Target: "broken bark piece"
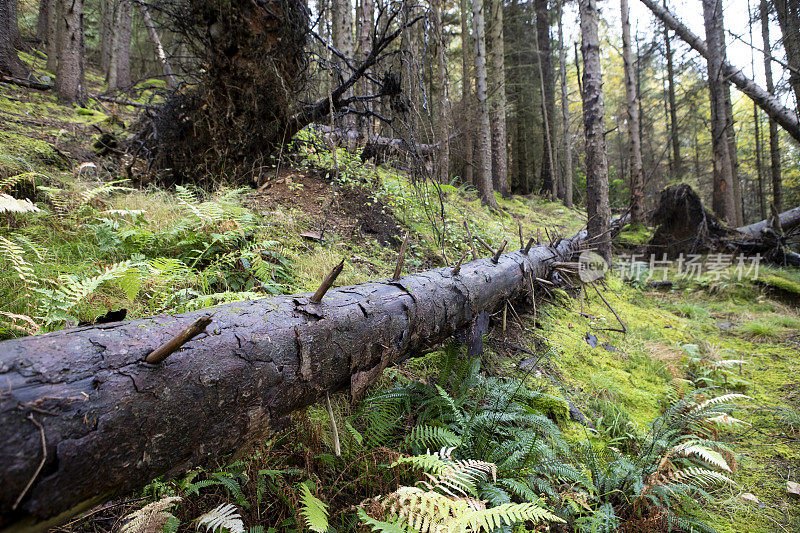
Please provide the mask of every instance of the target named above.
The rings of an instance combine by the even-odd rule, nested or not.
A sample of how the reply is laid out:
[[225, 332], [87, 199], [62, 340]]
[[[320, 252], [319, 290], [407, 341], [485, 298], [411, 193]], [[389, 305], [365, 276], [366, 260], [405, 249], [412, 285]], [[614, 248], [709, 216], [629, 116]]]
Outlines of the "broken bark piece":
[[504, 240], [501, 245], [498, 249], [494, 254], [491, 260], [493, 264], [498, 264], [499, 260], [500, 257], [504, 250], [504, 249], [508, 243], [508, 240]]
[[396, 266], [392, 279], [392, 281], [397, 281], [401, 276], [403, 266], [407, 248], [411, 232], [407, 231], [400, 249]]
[[342, 272], [345, 260], [343, 258], [340, 263], [332, 269], [332, 270], [324, 279], [322, 283], [315, 293], [311, 297], [309, 301], [314, 304], [319, 304], [326, 293], [332, 286], [339, 274]]
[[145, 362], [152, 364], [158, 364], [165, 360], [170, 355], [179, 349], [193, 338], [202, 332], [204, 332], [206, 327], [212, 322], [211, 316], [205, 316], [197, 319], [189, 326], [169, 341], [146, 356]]

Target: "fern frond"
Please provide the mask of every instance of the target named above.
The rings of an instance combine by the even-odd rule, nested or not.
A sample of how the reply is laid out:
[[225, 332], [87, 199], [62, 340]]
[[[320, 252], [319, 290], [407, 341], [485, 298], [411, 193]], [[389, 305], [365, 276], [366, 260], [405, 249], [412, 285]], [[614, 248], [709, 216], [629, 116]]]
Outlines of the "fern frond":
[[301, 508], [300, 513], [304, 518], [307, 526], [310, 530], [319, 533], [323, 533], [327, 531], [328, 527], [328, 512], [327, 505], [312, 494], [306, 483], [299, 483]]
[[720, 453], [706, 447], [699, 445], [694, 441], [690, 441], [676, 446], [671, 450], [675, 453], [688, 457], [693, 455], [699, 457], [704, 461], [720, 469], [730, 472], [732, 472], [726, 461]]
[[226, 530], [230, 533], [245, 533], [244, 525], [235, 505], [230, 503], [223, 504], [208, 512], [199, 517], [197, 527], [198, 531], [202, 527], [212, 533], [217, 531]]
[[489, 532], [505, 525], [511, 525], [525, 521], [539, 523], [544, 521], [565, 523], [565, 521], [547, 510], [533, 503], [509, 503], [479, 511], [468, 513], [455, 524], [449, 527], [449, 531], [462, 533], [468, 531], [475, 532], [483, 530]]
[[699, 483], [703, 486], [724, 483], [736, 486], [736, 483], [723, 474], [708, 469], [697, 467], [688, 467], [675, 472], [668, 476], [672, 482], [679, 482], [687, 480]]
[[115, 192], [130, 192], [135, 190], [129, 187], [120, 186], [119, 184], [130, 181], [126, 178], [126, 179], [117, 180], [105, 183], [98, 187], [84, 191], [79, 194], [78, 201], [79, 206], [87, 205], [93, 200], [104, 194], [109, 194]]
[[162, 531], [162, 529], [168, 522], [177, 520], [168, 510], [183, 499], [180, 497], [165, 497], [141, 508], [127, 515], [122, 519], [126, 521], [120, 530], [120, 533], [157, 533]]
[[446, 428], [428, 425], [420, 425], [413, 428], [407, 439], [410, 443], [426, 448], [457, 447], [461, 445], [461, 437]]
[[16, 199], [7, 194], [0, 193], [0, 213], [7, 212], [23, 213], [32, 212], [42, 211], [37, 207], [28, 199]]
[[362, 509], [358, 507], [357, 514], [361, 523], [371, 527], [372, 531], [378, 533], [409, 533], [404, 520], [400, 520], [389, 522], [377, 520], [371, 517]]

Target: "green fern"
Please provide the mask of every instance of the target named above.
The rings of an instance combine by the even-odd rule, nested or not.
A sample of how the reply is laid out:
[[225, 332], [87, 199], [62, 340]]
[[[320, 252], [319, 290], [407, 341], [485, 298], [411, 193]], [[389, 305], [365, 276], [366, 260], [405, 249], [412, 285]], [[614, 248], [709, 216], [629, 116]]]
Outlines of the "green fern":
[[328, 528], [328, 510], [327, 505], [312, 494], [307, 483], [300, 483], [299, 486], [301, 507], [300, 512], [304, 519], [307, 527], [312, 531], [320, 533], [326, 532]]

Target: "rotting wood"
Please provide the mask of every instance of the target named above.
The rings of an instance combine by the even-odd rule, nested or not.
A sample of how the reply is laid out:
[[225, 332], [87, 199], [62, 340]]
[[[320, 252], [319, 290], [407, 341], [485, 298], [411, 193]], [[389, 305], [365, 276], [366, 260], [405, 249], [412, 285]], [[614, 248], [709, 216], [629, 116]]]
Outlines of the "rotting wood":
[[[553, 262], [570, 260], [585, 240], [585, 231], [552, 247], [537, 246], [526, 255], [517, 250], [502, 255], [495, 266], [488, 257], [462, 265], [456, 277], [449, 266], [411, 275], [394, 282], [379, 281], [332, 289], [319, 304], [307, 305], [308, 295], [290, 295], [236, 302], [201, 311], [78, 328], [0, 342], [0, 428], [0, 471], [4, 472], [0, 492], [0, 528], [42, 528], [64, 522], [81, 510], [109, 499], [113, 494], [133, 490], [161, 475], [172, 476], [235, 452], [242, 453], [266, 439], [292, 411], [324, 399], [326, 394], [350, 387], [351, 397], [359, 398], [387, 366], [442, 342], [471, 323], [479, 313], [495, 311], [506, 301], [529, 297], [529, 282], [549, 277]], [[184, 344], [181, 357], [169, 357], [159, 365], [146, 364], [145, 356], [174, 338], [190, 323], [213, 312], [213, 319], [202, 342]], [[15, 511], [11, 508], [41, 462], [41, 434], [28, 418], [34, 406], [46, 415], [38, 418], [47, 436], [45, 464]]]

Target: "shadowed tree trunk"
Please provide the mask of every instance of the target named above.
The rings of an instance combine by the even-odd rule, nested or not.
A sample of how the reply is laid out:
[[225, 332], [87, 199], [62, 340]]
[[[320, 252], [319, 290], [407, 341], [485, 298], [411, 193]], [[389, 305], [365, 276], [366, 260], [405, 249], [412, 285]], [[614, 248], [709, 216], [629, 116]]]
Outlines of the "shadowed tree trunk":
[[436, 92], [438, 116], [436, 125], [437, 129], [436, 142], [440, 145], [437, 154], [437, 162], [438, 180], [442, 183], [449, 183], [450, 157], [449, 138], [450, 124], [449, 115], [450, 111], [449, 98], [449, 87], [446, 52], [447, 40], [444, 31], [442, 13], [443, 9], [442, 0], [434, 0], [432, 7], [434, 14], [434, 29], [436, 41], [436, 52], [437, 74]]
[[163, 73], [167, 87], [173, 89], [178, 86], [170, 63], [168, 59], [157, 31], [154, 21], [150, 15], [149, 10], [146, 4], [140, 2], [139, 5], [143, 21], [153, 44], [159, 61], [162, 66]]
[[116, 8], [119, 4], [119, 0], [101, 0], [101, 24], [99, 40], [100, 50], [100, 67], [108, 79], [110, 71], [111, 59], [114, 43], [114, 28], [116, 17]]
[[624, 73], [628, 123], [630, 183], [630, 207], [631, 223], [644, 223], [644, 181], [642, 161], [638, 99], [631, 47], [630, 26], [628, 0], [620, 0], [622, 29]]
[[47, 36], [48, 14], [48, 0], [40, 0], [37, 21], [36, 37], [39, 43], [43, 44], [46, 43]]
[[[471, 99], [472, 90], [471, 83], [471, 67], [473, 60], [471, 53], [473, 46], [472, 40], [470, 38], [467, 15], [469, 10], [468, 4], [468, 0], [460, 0], [461, 49], [462, 101], [462, 108], [464, 108]], [[466, 131], [463, 136], [464, 156], [464, 164], [462, 172], [462, 179], [467, 183], [475, 185], [473, 161], [474, 157], [474, 124], [469, 120], [466, 125]]]
[[131, 27], [132, 11], [132, 0], [119, 0], [116, 7], [113, 29], [113, 43], [110, 61], [108, 79], [108, 84], [110, 89], [123, 89], [131, 86], [130, 61]]
[[62, 0], [62, 7], [59, 19], [59, 26], [58, 31], [59, 35], [58, 62], [55, 85], [59, 99], [64, 102], [74, 102], [82, 98], [84, 89], [83, 36], [84, 0]]
[[[779, 135], [776, 122], [770, 118], [769, 123], [770, 171], [772, 186], [773, 201], [772, 202], [776, 210], [780, 212], [782, 209], [782, 189]], [[766, 0], [760, 0], [760, 11], [764, 58], [764, 63], [767, 91], [774, 96], [775, 92], [772, 70], [772, 65], [771, 44], [769, 30], [769, 8]], [[798, 103], [800, 103], [800, 98], [797, 99]]]
[[598, 25], [599, 15], [596, 0], [579, 0], [581, 34], [582, 38], [582, 52], [584, 68], [583, 77], [583, 106], [586, 158], [588, 235], [587, 240], [596, 248], [597, 252], [609, 262], [611, 258], [611, 239], [609, 230], [610, 218], [609, 187], [606, 154], [606, 144], [604, 136], [604, 108]]
[[734, 176], [727, 129], [731, 126], [728, 122], [726, 109], [724, 83], [722, 76], [722, 49], [719, 41], [721, 34], [719, 27], [719, 17], [721, 17], [721, 0], [702, 0], [706, 33], [709, 95], [711, 111], [711, 126], [714, 172], [714, 182], [712, 200], [713, 212], [732, 226], [737, 224], [735, 191], [733, 182]]
[[482, 201], [489, 206], [496, 208], [497, 204], [493, 193], [492, 168], [491, 130], [487, 97], [487, 78], [484, 9], [483, 0], [473, 0], [473, 18], [476, 91], [479, 119], [477, 142], [479, 164], [477, 170], [478, 175], [476, 179], [479, 184], [478, 188]]
[[[550, 279], [553, 261], [569, 260], [586, 235], [584, 231], [552, 248], [538, 245], [525, 254], [517, 251], [500, 256], [497, 265], [487, 258], [463, 264], [457, 276], [447, 267], [404, 277], [395, 282], [373, 282], [332, 290], [316, 305], [307, 295], [289, 295], [235, 303], [190, 313], [78, 328], [0, 343], [0, 377], [4, 386], [0, 401], [0, 472], [0, 527], [30, 527], [37, 521], [60, 515], [55, 524], [115, 494], [133, 490], [161, 475], [176, 476], [191, 468], [219, 460], [263, 442], [295, 410], [314, 403], [332, 392], [349, 387], [352, 398], [359, 399], [387, 366], [441, 342], [471, 323], [480, 312], [492, 312], [508, 300], [531, 299], [532, 279]], [[145, 363], [146, 357], [195, 325], [201, 324], [199, 333], [158, 364]], [[16, 512], [11, 512], [14, 502], [31, 479], [32, 483]], [[47, 451], [42, 472], [33, 475]]]
[[[332, 0], [332, 34], [333, 46], [347, 58], [353, 58], [355, 50], [354, 39], [353, 12], [350, 0]], [[334, 62], [338, 70], [335, 80], [336, 85], [349, 77], [351, 73], [345, 62], [341, 58], [335, 57]], [[345, 129], [350, 129], [356, 126], [355, 116], [349, 114], [341, 118], [340, 126]], [[342, 95], [346, 98], [353, 95], [352, 89]]]
[[566, 72], [567, 66], [566, 57], [566, 53], [563, 36], [563, 0], [559, 0], [558, 25], [558, 32], [561, 94], [561, 104], [563, 128], [563, 140], [564, 163], [563, 182], [564, 186], [563, 199], [565, 207], [572, 207], [573, 203], [572, 197], [573, 191], [572, 145], [571, 140], [568, 95], [568, 89]]
[[678, 180], [682, 179], [684, 168], [680, 152], [680, 142], [677, 118], [677, 110], [675, 90], [674, 54], [671, 48], [671, 40], [667, 26], [665, 25], [663, 31], [665, 46], [665, 53], [667, 65], [667, 82], [670, 125], [670, 135], [672, 154], [673, 170], [673, 179]]
[[59, 18], [62, 7], [62, 0], [48, 0], [48, 15], [47, 38], [47, 45], [46, 50], [47, 56], [46, 69], [53, 73], [57, 73], [58, 57], [58, 48], [60, 45], [60, 29]]
[[558, 197], [559, 180], [555, 152], [555, 96], [554, 75], [550, 39], [550, 24], [548, 6], [548, 0], [535, 0], [534, 4], [536, 15], [536, 44], [538, 48], [538, 58], [541, 75], [541, 82], [543, 89], [543, 114], [546, 125], [544, 129], [545, 139], [545, 147], [542, 158], [542, 190], [548, 192], [554, 199]]
[[12, 28], [18, 28], [16, 14], [16, 0], [0, 0], [0, 74], [21, 78], [25, 78], [28, 74], [28, 70], [18, 57], [15, 46]]
[[509, 195], [506, 108], [506, 81], [503, 14], [504, 0], [491, 0], [490, 27], [489, 36], [487, 40], [489, 51], [489, 83], [492, 149], [492, 177], [493, 187], [504, 196]]

